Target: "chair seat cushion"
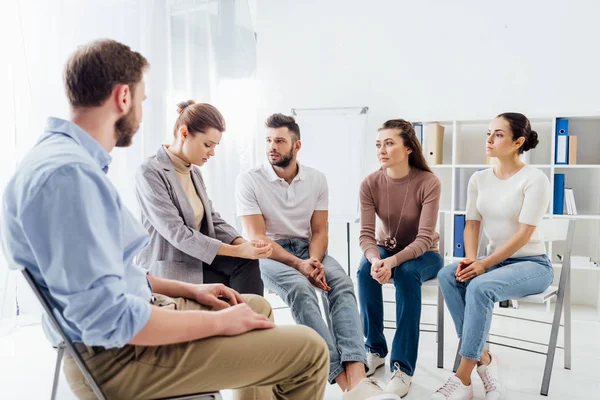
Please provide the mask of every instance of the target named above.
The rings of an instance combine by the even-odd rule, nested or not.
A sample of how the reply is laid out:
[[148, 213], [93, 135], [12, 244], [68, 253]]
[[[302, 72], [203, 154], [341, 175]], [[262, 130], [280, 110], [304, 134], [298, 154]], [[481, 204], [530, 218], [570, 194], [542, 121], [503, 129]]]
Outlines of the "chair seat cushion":
[[537, 294], [526, 296], [521, 298], [513, 299], [519, 301], [523, 302], [536, 303], [543, 303], [549, 299], [550, 299], [558, 294], [558, 286], [549, 286], [544, 292]]
[[[437, 278], [433, 278], [422, 283], [423, 286], [432, 286], [436, 287], [439, 286]], [[387, 284], [392, 285], [394, 284], [393, 280], [391, 280], [386, 283]]]
[[439, 286], [437, 277], [433, 279], [428, 280], [424, 282], [423, 281], [423, 286]]

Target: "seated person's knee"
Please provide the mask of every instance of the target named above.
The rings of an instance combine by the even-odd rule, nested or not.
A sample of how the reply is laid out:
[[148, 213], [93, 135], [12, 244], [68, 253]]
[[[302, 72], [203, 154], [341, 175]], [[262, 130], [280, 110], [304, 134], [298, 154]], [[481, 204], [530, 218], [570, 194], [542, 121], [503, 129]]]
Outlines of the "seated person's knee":
[[270, 317], [272, 316], [272, 309], [270, 303], [262, 297], [257, 295], [251, 294], [244, 294], [242, 296], [248, 305], [256, 312], [265, 316]]

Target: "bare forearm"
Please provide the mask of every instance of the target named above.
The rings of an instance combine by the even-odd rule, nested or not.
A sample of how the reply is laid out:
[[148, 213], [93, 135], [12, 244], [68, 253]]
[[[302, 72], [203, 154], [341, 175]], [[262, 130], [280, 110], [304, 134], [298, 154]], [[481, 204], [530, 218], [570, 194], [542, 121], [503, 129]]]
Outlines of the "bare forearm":
[[257, 235], [252, 237], [253, 240], [259, 240], [271, 243], [273, 250], [272, 254], [269, 258], [287, 265], [291, 267], [296, 269], [299, 262], [303, 261], [287, 251], [280, 245], [276, 242], [268, 239], [266, 235]]
[[278, 261], [291, 267], [297, 269], [298, 265], [302, 260], [290, 253], [281, 246], [272, 240], [271, 243], [273, 248], [273, 252], [270, 258], [276, 261]]
[[490, 268], [509, 258], [526, 244], [528, 243], [530, 237], [531, 236], [520, 232], [515, 235], [502, 246], [498, 248], [495, 252], [490, 255], [483, 260], [482, 261], [486, 269]]
[[472, 220], [468, 220], [465, 227], [464, 234], [465, 258], [470, 259], [476, 260], [479, 243], [480, 221]]
[[222, 243], [218, 250], [217, 255], [223, 256], [234, 257], [239, 257], [239, 251], [237, 245], [238, 244], [231, 244]]
[[149, 321], [139, 333], [131, 340], [130, 345], [152, 346], [165, 345], [179, 343], [215, 336], [220, 334], [222, 324], [221, 317], [217, 312], [201, 311], [177, 311], [153, 306]]
[[148, 278], [152, 287], [152, 292], [171, 297], [193, 298], [193, 287], [194, 285], [187, 283], [175, 280], [166, 279], [153, 276], [148, 273]]
[[309, 256], [317, 259], [320, 261], [322, 261], [326, 253], [328, 245], [328, 235], [326, 231], [324, 232], [319, 232], [312, 235], [311, 241], [309, 245]]
[[365, 257], [370, 263], [373, 258], [380, 258], [380, 254], [379, 251], [373, 248], [369, 248], [365, 253]]

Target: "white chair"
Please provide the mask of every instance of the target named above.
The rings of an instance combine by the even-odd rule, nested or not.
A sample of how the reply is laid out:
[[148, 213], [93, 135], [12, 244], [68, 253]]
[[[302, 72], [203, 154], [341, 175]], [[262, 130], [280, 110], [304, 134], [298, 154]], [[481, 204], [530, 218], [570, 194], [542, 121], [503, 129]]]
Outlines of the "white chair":
[[[58, 347], [56, 363], [53, 384], [51, 395], [51, 400], [55, 400], [58, 384], [58, 380], [60, 373], [60, 368], [65, 349], [70, 352], [79, 368], [92, 389], [98, 400], [106, 400], [106, 397], [94, 379], [91, 373], [77, 349], [74, 342], [67, 336], [55, 317], [53, 312], [51, 303], [46, 294], [42, 292], [34, 280], [31, 274], [26, 269], [22, 269], [22, 273], [33, 291], [42, 305], [47, 316], [50, 322], [56, 330], [62, 336], [62, 341]], [[221, 395], [217, 392], [212, 393], [202, 393], [166, 398], [162, 400], [222, 400]]]
[[[552, 299], [556, 298], [553, 322], [543, 321], [503, 314], [493, 314], [502, 317], [551, 325], [551, 330], [549, 343], [545, 343], [508, 336], [490, 333], [489, 337], [497, 337], [547, 347], [547, 353], [522, 347], [514, 346], [499, 342], [487, 340], [487, 343], [530, 352], [538, 354], [546, 355], [546, 360], [540, 393], [542, 395], [547, 396], [550, 382], [555, 354], [557, 348], [564, 350], [564, 368], [571, 370], [571, 303], [570, 290], [571, 256], [575, 227], [575, 219], [544, 219], [539, 227], [543, 237], [544, 242], [565, 241], [565, 247], [558, 286], [551, 286], [541, 293], [511, 300], [524, 303], [548, 304]], [[564, 327], [564, 347], [557, 346], [559, 327]], [[454, 367], [455, 373], [461, 360], [457, 349]], [[563, 324], [561, 324], [561, 316], [563, 316]], [[564, 317], [562, 314], [564, 306]], [[459, 350], [461, 345], [459, 341]]]

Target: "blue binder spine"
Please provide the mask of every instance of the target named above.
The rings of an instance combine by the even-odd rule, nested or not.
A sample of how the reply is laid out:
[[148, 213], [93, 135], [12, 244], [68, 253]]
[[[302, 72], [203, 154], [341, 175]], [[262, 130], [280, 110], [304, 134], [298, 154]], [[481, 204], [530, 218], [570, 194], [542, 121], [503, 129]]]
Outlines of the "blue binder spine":
[[422, 123], [414, 123], [413, 125], [415, 133], [415, 134], [421, 145], [422, 148], [423, 144], [423, 127]]
[[455, 215], [454, 218], [454, 257], [465, 257], [464, 242], [465, 217], [466, 215]]
[[554, 191], [553, 210], [553, 214], [563, 215], [564, 209], [565, 174], [554, 174]]
[[568, 164], [569, 147], [568, 128], [568, 119], [560, 118], [556, 120], [555, 154], [555, 165], [561, 165]]

